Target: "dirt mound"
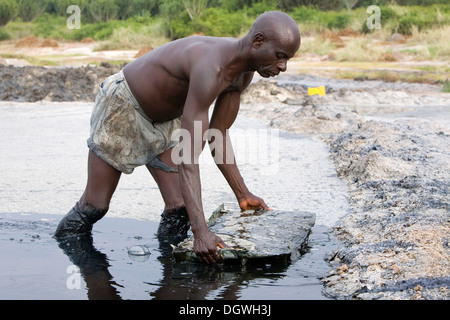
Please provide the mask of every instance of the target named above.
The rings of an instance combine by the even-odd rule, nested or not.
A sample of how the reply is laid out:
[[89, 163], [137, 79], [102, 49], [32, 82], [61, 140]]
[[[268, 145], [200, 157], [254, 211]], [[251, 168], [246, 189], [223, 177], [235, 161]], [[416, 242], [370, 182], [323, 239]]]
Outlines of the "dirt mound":
[[330, 40], [332, 43], [338, 47], [343, 47], [345, 46], [344, 42], [340, 37], [339, 35], [329, 30], [325, 30], [321, 35], [321, 38]]
[[33, 102], [42, 100], [59, 101], [94, 101], [98, 89], [98, 85], [107, 77], [119, 71], [123, 67], [106, 64], [98, 67], [88, 66], [77, 68], [50, 68], [29, 66], [25, 67], [5, 66], [0, 64], [0, 100], [24, 102]]
[[356, 37], [360, 35], [350, 27], [348, 27], [343, 30], [339, 31], [338, 36], [342, 37], [343, 36]]
[[19, 40], [15, 45], [16, 48], [29, 47], [57, 47], [59, 46], [56, 40], [50, 38], [46, 39], [45, 39], [41, 42], [38, 38], [32, 35], [26, 37]]
[[201, 32], [194, 32], [196, 33], [189, 35], [192, 36], [205, 36], [205, 34]]
[[57, 41], [53, 39], [49, 38], [44, 40], [43, 40], [40, 46], [41, 47], [57, 47], [59, 46]]
[[144, 46], [146, 47], [141, 48], [135, 56], [135, 58], [138, 58], [150, 51], [153, 50], [153, 47], [149, 46]]
[[28, 36], [19, 40], [15, 45], [15, 47], [35, 47], [39, 45], [39, 41], [35, 36], [31, 35], [29, 36]]
[[83, 43], [93, 43], [94, 41], [95, 40], [89, 37], [87, 37], [85, 38], [80, 42]]
[[379, 56], [378, 61], [387, 62], [393, 62], [398, 61], [394, 54], [390, 53], [383, 53]]

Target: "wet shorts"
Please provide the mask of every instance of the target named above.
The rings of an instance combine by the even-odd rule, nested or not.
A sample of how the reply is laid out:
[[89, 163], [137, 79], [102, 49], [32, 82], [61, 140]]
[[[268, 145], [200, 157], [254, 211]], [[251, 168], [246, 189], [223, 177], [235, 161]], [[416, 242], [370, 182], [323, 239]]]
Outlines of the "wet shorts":
[[161, 161], [158, 155], [175, 146], [178, 142], [175, 136], [172, 141], [172, 133], [181, 126], [181, 117], [162, 123], [153, 122], [144, 112], [132, 94], [122, 71], [107, 78], [101, 85], [95, 100], [95, 105], [92, 112], [91, 121], [90, 137], [87, 141], [88, 147], [100, 158], [121, 172], [128, 174], [132, 173], [135, 167], [146, 165], [169, 172], [177, 172], [177, 168], [168, 166]]

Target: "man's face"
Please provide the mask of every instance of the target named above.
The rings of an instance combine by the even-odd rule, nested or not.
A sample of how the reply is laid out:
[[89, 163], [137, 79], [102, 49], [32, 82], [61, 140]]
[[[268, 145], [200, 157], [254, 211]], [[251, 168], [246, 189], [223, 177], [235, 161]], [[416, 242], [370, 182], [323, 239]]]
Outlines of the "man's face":
[[292, 41], [288, 39], [277, 39], [275, 40], [266, 40], [257, 48], [255, 58], [255, 69], [261, 76], [265, 78], [277, 76], [281, 72], [285, 72], [287, 69], [287, 61], [294, 56], [299, 46], [297, 41]]

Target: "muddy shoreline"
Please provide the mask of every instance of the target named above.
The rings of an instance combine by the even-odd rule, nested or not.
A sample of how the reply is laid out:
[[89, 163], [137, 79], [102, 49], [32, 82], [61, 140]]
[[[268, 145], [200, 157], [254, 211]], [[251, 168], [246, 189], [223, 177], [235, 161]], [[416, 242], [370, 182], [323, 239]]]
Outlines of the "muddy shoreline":
[[381, 83], [370, 89], [360, 89], [357, 82], [346, 88], [328, 88], [326, 96], [308, 96], [303, 85], [285, 83], [281, 88], [275, 83], [265, 82], [249, 88], [247, 102], [242, 109], [244, 114], [265, 120], [269, 126], [291, 131], [311, 134], [325, 141], [330, 146], [330, 156], [334, 163], [339, 177], [347, 183], [351, 212], [340, 220], [333, 229], [336, 236], [342, 241], [343, 247], [328, 257], [332, 269], [323, 280], [326, 294], [337, 299], [450, 299], [449, 203], [448, 198], [450, 182], [450, 132], [448, 118], [450, 106], [448, 93], [439, 93], [439, 88], [418, 85], [396, 84], [397, 90], [392, 90], [393, 85]]
[[[325, 295], [335, 299], [450, 299], [449, 203], [448, 199], [450, 180], [450, 131], [447, 116], [450, 108], [449, 93], [439, 93], [439, 86], [412, 84], [332, 80], [325, 83], [327, 94], [323, 96], [308, 96], [307, 83], [316, 85], [323, 83], [324, 79], [290, 75], [275, 81], [255, 81], [242, 96], [241, 115], [262, 120], [270, 127], [309, 135], [326, 142], [330, 149], [330, 156], [336, 167], [337, 174], [347, 185], [351, 212], [338, 221], [333, 230], [343, 246], [326, 256], [330, 268], [328, 275], [322, 278]], [[43, 101], [94, 101], [98, 83], [121, 68], [105, 64], [99, 67], [55, 68], [0, 66], [0, 100], [26, 102]], [[419, 111], [428, 116], [411, 117]]]

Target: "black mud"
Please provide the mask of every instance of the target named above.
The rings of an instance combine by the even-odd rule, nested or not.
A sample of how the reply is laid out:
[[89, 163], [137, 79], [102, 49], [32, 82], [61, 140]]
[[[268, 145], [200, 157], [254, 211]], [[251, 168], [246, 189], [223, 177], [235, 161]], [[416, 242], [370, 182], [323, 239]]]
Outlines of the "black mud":
[[[94, 226], [93, 237], [83, 237], [73, 240], [54, 240], [53, 234], [58, 222], [59, 216], [38, 214], [2, 214], [0, 218], [0, 245], [2, 249], [2, 275], [0, 279], [0, 299], [39, 299], [54, 300], [67, 299], [71, 300], [100, 299], [116, 300], [127, 299], [180, 299], [184, 300], [223, 299], [231, 300], [242, 299], [328, 299], [322, 292], [323, 286], [319, 279], [329, 268], [323, 257], [333, 246], [334, 241], [327, 233], [328, 228], [317, 226], [310, 237], [310, 245], [299, 259], [288, 264], [270, 264], [254, 267], [248, 266], [244, 268], [219, 264], [214, 266], [197, 263], [175, 263], [171, 253], [172, 247], [164, 241], [159, 242], [156, 236], [157, 222], [105, 217]], [[131, 255], [128, 251], [132, 246], [141, 246], [147, 248], [149, 255]]]

